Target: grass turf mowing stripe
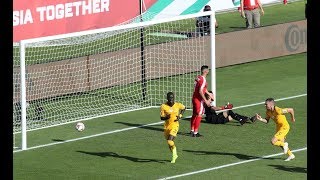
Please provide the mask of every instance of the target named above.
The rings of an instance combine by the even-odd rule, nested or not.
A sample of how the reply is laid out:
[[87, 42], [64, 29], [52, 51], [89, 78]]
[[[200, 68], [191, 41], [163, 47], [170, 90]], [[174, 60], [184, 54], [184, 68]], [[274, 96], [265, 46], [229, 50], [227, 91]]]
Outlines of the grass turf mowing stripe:
[[[237, 165], [251, 162], [260, 160], [269, 158], [279, 156], [284, 154], [282, 153], [276, 153], [278, 154], [274, 154], [263, 156], [259, 158], [247, 160], [234, 163], [227, 164], [215, 167], [205, 169], [191, 172], [177, 175], [163, 178], [159, 179], [160, 180], [164, 180], [177, 178], [191, 175], [201, 173], [210, 171], [224, 168]], [[297, 152], [307, 150], [307, 147], [302, 148], [293, 150], [291, 151], [293, 152]]]
[[[157, 125], [162, 123], [165, 121], [159, 121], [161, 122], [157, 122], [143, 125], [139, 126], [115, 130], [97, 134], [83, 137], [79, 138], [72, 139], [59, 142], [52, 143], [36, 146], [30, 147], [26, 149], [27, 150], [35, 149], [60, 144], [86, 139], [93, 138], [91, 137], [96, 137], [104, 135], [111, 134], [119, 132], [126, 131], [139, 128], [148, 126]], [[307, 94], [303, 94], [299, 95], [293, 96], [283, 98], [275, 99], [275, 101], [280, 101], [297, 98], [305, 96], [307, 96]], [[239, 106], [240, 107], [235, 107], [232, 109], [238, 109], [253, 106], [265, 103], [263, 102], [258, 102], [260, 103], [255, 103], [247, 105]], [[13, 151], [13, 153], [24, 151], [26, 151], [21, 149]], [[220, 112], [222, 111], [218, 111], [216, 112]], [[191, 117], [186, 117], [189, 118]]]

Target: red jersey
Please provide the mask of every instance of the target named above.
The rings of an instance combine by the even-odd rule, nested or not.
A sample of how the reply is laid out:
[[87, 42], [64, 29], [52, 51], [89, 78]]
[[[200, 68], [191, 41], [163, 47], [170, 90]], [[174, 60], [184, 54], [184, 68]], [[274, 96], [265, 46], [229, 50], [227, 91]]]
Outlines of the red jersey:
[[244, 0], [243, 2], [244, 10], [252, 10], [258, 8], [258, 4], [257, 0]]
[[200, 89], [202, 89], [202, 93], [203, 91], [204, 95], [207, 89], [207, 85], [206, 78], [200, 75], [198, 75], [195, 80], [194, 84], [194, 88], [193, 97], [194, 98], [201, 100], [202, 100], [202, 98], [199, 92]]

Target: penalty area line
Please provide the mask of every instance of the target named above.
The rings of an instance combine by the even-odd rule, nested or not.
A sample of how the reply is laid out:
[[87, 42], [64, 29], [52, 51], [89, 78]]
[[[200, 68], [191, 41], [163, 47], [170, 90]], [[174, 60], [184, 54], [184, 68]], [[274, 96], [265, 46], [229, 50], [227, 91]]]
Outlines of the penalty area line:
[[[204, 169], [187, 173], [177, 175], [163, 178], [157, 180], [164, 180], [177, 178], [202, 173], [215, 170], [224, 168], [237, 165], [242, 164], [248, 163], [260, 160], [278, 156], [283, 155], [283, 153], [276, 153], [278, 154], [274, 154], [263, 156], [259, 158], [252, 159], [238, 162], [234, 163], [227, 164], [215, 167]], [[307, 147], [303, 147], [305, 148], [295, 149], [297, 150], [292, 150], [292, 152], [297, 152], [307, 150]]]
[[[57, 142], [41, 145], [30, 147], [29, 147], [25, 150], [20, 149], [16, 150], [13, 151], [13, 153], [25, 151], [39, 148], [46, 147], [59, 144], [63, 144], [68, 142], [72, 142], [80, 140], [87, 139], [104, 135], [116, 133], [126, 131], [135, 129], [148, 126], [156, 125], [164, 123], [164, 121], [159, 121], [161, 122], [157, 122], [143, 125], [139, 126], [126, 128], [109, 131], [102, 133], [96, 134], [78, 138]], [[276, 101], [281, 101], [296, 98], [304, 96], [307, 96], [307, 94], [303, 94], [299, 95], [293, 96], [277, 99], [274, 100]], [[260, 102], [258, 103], [254, 103], [252, 104], [235, 107], [234, 106], [233, 110], [236, 109], [244, 108], [254, 106], [261, 104], [265, 103], [264, 102]], [[184, 117], [186, 118], [190, 118], [191, 116], [189, 117]], [[220, 112], [222, 111], [218, 111], [216, 112]]]

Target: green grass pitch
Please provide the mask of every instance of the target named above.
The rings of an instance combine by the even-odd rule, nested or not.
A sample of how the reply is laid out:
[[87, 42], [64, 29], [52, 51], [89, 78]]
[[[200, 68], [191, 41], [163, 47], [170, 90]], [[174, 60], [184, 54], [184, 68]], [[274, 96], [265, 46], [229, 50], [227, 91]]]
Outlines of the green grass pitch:
[[[16, 152], [13, 157], [14, 179], [49, 179], [53, 177], [60, 179], [117, 179], [154, 179], [181, 174], [257, 158], [266, 155], [281, 153], [281, 149], [271, 145], [270, 141], [274, 133], [275, 127], [274, 123], [265, 124], [258, 122], [253, 124], [247, 123], [241, 127], [236, 121], [223, 125], [213, 125], [202, 122], [200, 129], [204, 137], [196, 139], [185, 135], [189, 130], [189, 119], [182, 120], [180, 124], [180, 132], [175, 140], [179, 157], [175, 165], [170, 163], [171, 154], [164, 138], [161, 123], [139, 128], [135, 127], [147, 124], [160, 122], [158, 108], [149, 109], [99, 118], [95, 120], [85, 121], [86, 129], [82, 132], [77, 132], [74, 128], [74, 123], [66, 125], [28, 132], [28, 146], [32, 148], [41, 145], [49, 145], [45, 147], [41, 147], [21, 152]], [[261, 102], [267, 97], [271, 96], [277, 99], [306, 93], [306, 53], [296, 55], [281, 57], [269, 60], [237, 65], [218, 69], [217, 75], [218, 104], [223, 104], [227, 100], [233, 102], [237, 106]], [[290, 178], [295, 179], [306, 179], [306, 172], [307, 156], [306, 151], [295, 152], [296, 159], [289, 162], [283, 162], [286, 156], [282, 155], [270, 158], [183, 177], [180, 179], [210, 179], [214, 178], [249, 179], [269, 178], [276, 179]], [[307, 133], [306, 129], [307, 119], [307, 96], [277, 102], [280, 107], [293, 107], [296, 112], [296, 123], [289, 122], [291, 126], [287, 139], [292, 150], [306, 147]], [[265, 113], [263, 105], [249, 107], [235, 110], [235, 112], [251, 116], [256, 112], [261, 114]], [[125, 131], [102, 135], [100, 134], [121, 129], [128, 129]], [[247, 80], [241, 84], [239, 80], [244, 78]], [[78, 138], [85, 138], [73, 141], [67, 141]], [[189, 116], [191, 112], [187, 111], [185, 116]], [[94, 137], [86, 138], [97, 134], [101, 135]]]
[[[210, 168], [220, 168], [200, 173], [183, 176], [177, 179], [275, 179], [307, 179], [307, 153], [305, 149], [294, 153], [297, 157], [289, 162], [283, 162], [287, 155], [281, 155], [259, 160], [254, 160], [263, 156], [281, 153], [281, 149], [271, 145], [270, 141], [275, 131], [275, 123], [264, 124], [260, 122], [246, 124], [240, 127], [238, 122], [231, 122], [224, 125], [215, 125], [202, 122], [200, 132], [205, 136], [201, 138], [192, 138], [186, 135], [189, 130], [189, 118], [181, 120], [179, 133], [175, 141], [179, 157], [174, 165], [170, 163], [171, 155], [163, 135], [163, 126], [160, 121], [158, 107], [115, 115], [84, 121], [86, 128], [83, 132], [77, 132], [73, 123], [55, 127], [28, 132], [28, 146], [30, 150], [13, 153], [13, 176], [14, 180], [57, 179], [62, 180], [77, 179], [81, 180], [94, 179], [157, 179], [195, 172]], [[306, 53], [281, 57], [217, 69], [217, 104], [222, 105], [228, 101], [238, 106], [261, 102], [268, 97], [281, 98], [303, 94], [307, 93], [307, 66]], [[291, 129], [286, 139], [292, 151], [307, 147], [307, 96], [295, 98], [277, 102], [280, 107], [291, 107], [295, 109], [296, 123], [289, 122]], [[304, 19], [304, 5], [302, 0], [285, 6], [279, 5], [265, 8], [266, 15], [261, 19], [264, 25], [274, 24]], [[233, 30], [229, 27], [222, 27], [223, 22], [232, 24], [236, 27], [241, 26], [243, 22], [233, 20], [240, 14], [234, 13], [216, 15], [221, 27], [217, 32], [221, 33]], [[235, 112], [249, 116], [255, 113], [264, 114], [265, 110], [263, 104], [235, 110]], [[19, 134], [15, 135], [16, 146], [20, 146], [21, 139]], [[277, 12], [287, 12], [293, 16], [280, 16]], [[245, 162], [244, 163], [227, 167], [223, 167], [231, 164]], [[192, 111], [187, 111], [185, 116], [190, 116]], [[275, 12], [276, 16], [272, 17], [271, 12]], [[155, 123], [154, 125], [140, 126]]]

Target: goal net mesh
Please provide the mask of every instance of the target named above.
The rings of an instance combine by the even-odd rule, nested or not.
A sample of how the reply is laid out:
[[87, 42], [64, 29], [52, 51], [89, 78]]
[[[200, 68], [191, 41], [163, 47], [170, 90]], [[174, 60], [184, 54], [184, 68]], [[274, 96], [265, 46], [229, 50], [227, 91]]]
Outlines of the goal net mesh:
[[[176, 100], [191, 108], [191, 99], [193, 91], [195, 75], [199, 74], [201, 66], [210, 62], [210, 35], [196, 28], [194, 18], [180, 20], [141, 27], [104, 32], [93, 33], [76, 37], [69, 37], [26, 44], [25, 53], [26, 74], [27, 130], [31, 130], [64, 124], [76, 121], [95, 118], [111, 114], [135, 110], [154, 106], [158, 106], [166, 100], [166, 93], [170, 91], [175, 92]], [[21, 98], [20, 61], [19, 46], [14, 46], [13, 81], [13, 129], [14, 133], [21, 131]]]

